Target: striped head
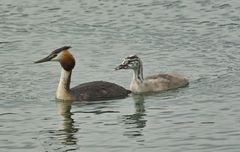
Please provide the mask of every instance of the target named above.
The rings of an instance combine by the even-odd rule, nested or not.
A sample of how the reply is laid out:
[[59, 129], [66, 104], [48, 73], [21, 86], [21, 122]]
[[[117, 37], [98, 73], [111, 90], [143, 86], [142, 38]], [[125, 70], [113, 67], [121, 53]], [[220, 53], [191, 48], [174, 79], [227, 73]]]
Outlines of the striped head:
[[65, 46], [60, 48], [59, 48], [51, 52], [48, 56], [44, 58], [34, 62], [35, 63], [41, 63], [51, 61], [58, 61], [61, 65], [66, 71], [70, 71], [74, 68], [75, 64], [75, 60], [71, 53], [67, 50], [72, 47], [68, 46]]
[[129, 56], [124, 59], [123, 60], [121, 64], [115, 68], [115, 70], [126, 69], [130, 69], [137, 70], [141, 68], [142, 68], [142, 62], [140, 58], [136, 55], [131, 55]]

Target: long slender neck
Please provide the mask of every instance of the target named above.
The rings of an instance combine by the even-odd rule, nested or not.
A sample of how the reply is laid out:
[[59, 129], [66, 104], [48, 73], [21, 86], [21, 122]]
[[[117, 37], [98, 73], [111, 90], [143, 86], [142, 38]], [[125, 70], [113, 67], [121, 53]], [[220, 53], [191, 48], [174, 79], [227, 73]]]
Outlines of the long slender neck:
[[57, 90], [56, 95], [58, 99], [62, 99], [69, 94], [70, 88], [71, 75], [71, 71], [68, 71], [63, 68], [62, 69], [60, 79]]
[[133, 80], [137, 81], [142, 83], [144, 79], [143, 76], [143, 69], [141, 61], [140, 61], [137, 68], [135, 70], [134, 68]]

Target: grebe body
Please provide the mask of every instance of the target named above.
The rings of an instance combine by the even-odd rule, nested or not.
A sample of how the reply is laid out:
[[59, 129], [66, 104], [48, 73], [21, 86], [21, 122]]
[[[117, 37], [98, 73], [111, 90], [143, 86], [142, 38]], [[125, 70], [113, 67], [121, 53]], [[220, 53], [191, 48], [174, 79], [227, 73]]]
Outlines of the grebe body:
[[56, 98], [62, 100], [67, 100], [88, 101], [107, 100], [112, 99], [118, 99], [127, 97], [131, 92], [123, 87], [113, 83], [104, 81], [96, 81], [84, 83], [72, 88], [70, 88], [71, 77], [72, 71], [75, 65], [75, 60], [73, 56], [68, 50], [71, 46], [64, 46], [64, 47], [57, 49], [52, 52], [46, 57], [42, 59], [35, 62], [36, 63], [40, 63], [50, 61], [58, 61], [61, 65], [62, 69], [60, 79], [56, 93]]
[[136, 55], [132, 55], [127, 57], [126, 57], [120, 65], [115, 68], [115, 70], [126, 69], [131, 69], [134, 71], [132, 80], [130, 86], [130, 90], [134, 93], [135, 93], [156, 92], [174, 89], [187, 86], [189, 82], [185, 77], [179, 74], [175, 73], [162, 73], [145, 77], [144, 79], [143, 74], [143, 68], [141, 59], [137, 56]]
[[116, 84], [110, 82], [102, 81], [92, 81], [94, 82], [89, 82], [81, 84], [71, 89], [71, 92], [74, 97], [75, 95], [75, 98], [80, 100], [87, 101], [105, 100], [112, 99], [118, 99], [127, 97], [128, 95], [131, 91], [127, 90], [124, 88]]

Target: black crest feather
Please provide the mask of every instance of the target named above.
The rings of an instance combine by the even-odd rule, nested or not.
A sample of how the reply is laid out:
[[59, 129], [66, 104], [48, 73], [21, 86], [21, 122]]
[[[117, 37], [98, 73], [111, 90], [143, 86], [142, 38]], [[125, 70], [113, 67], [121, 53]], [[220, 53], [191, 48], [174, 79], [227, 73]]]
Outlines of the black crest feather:
[[55, 53], [59, 53], [64, 50], [66, 50], [72, 47], [70, 46], [66, 46], [59, 48], [53, 51]]

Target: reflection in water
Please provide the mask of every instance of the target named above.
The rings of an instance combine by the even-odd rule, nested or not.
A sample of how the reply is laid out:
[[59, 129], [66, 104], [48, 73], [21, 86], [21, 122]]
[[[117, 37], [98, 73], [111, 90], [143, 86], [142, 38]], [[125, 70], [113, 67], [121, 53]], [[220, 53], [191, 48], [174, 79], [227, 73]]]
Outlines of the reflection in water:
[[[85, 108], [81, 110], [74, 110], [74, 114], [79, 113], [86, 113], [100, 115], [98, 114], [111, 113], [120, 113], [119, 111], [113, 110], [103, 110], [106, 108], [108, 109], [108, 105], [112, 104], [110, 103], [112, 102], [108, 100], [107, 102], [105, 101], [99, 101], [83, 102], [74, 102], [73, 105], [78, 107], [86, 106], [91, 108], [86, 108], [85, 110]], [[79, 109], [81, 108], [77, 108]]]
[[144, 114], [145, 110], [144, 103], [144, 95], [133, 95], [133, 98], [135, 102], [135, 107], [136, 113], [139, 113]]
[[[123, 115], [123, 121], [126, 128], [126, 131], [124, 132], [124, 136], [128, 136], [130, 138], [136, 137], [143, 136], [143, 132], [142, 134], [143, 129], [146, 125], [146, 121], [148, 121], [144, 119], [145, 114], [144, 101], [144, 96], [140, 95], [134, 95], [133, 98], [135, 102], [135, 113], [134, 113], [130, 115]], [[140, 142], [144, 141], [141, 137], [141, 139], [137, 141]]]
[[68, 101], [59, 101], [61, 100], [57, 101], [58, 110], [59, 116], [60, 114], [63, 118], [63, 129], [59, 131], [63, 132], [64, 137], [63, 140], [63, 144], [70, 145], [75, 145], [77, 143], [77, 139], [74, 136], [74, 135], [78, 130], [78, 128], [74, 128], [74, 119], [72, 117], [71, 108], [72, 102]]

